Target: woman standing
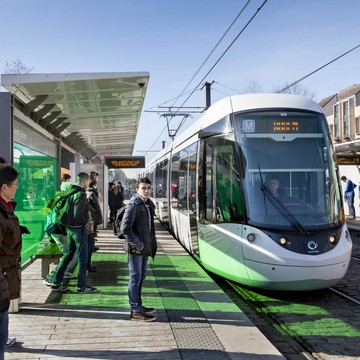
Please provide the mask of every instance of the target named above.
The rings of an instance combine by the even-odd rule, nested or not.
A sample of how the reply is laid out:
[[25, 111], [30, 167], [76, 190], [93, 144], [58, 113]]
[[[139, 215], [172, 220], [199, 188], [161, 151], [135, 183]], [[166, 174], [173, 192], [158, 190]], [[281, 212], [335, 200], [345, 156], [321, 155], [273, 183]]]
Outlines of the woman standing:
[[19, 267], [18, 262], [20, 257], [21, 247], [21, 232], [18, 220], [14, 213], [14, 205], [13, 201], [18, 185], [17, 181], [18, 177], [18, 173], [15, 168], [8, 164], [0, 164], [0, 360], [4, 360], [4, 350], [8, 337], [8, 309], [10, 304], [10, 300], [20, 297], [20, 281], [18, 271]]

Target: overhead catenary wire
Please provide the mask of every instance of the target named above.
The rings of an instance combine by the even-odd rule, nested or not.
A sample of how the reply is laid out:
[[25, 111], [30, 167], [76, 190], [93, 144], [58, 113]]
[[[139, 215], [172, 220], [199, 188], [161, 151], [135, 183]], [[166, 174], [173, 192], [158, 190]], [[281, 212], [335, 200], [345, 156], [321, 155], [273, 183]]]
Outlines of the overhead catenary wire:
[[341, 55], [332, 60], [320, 67], [303, 77], [296, 81], [277, 91], [277, 93], [281, 93], [284, 92], [295, 85], [324, 68], [334, 62], [353, 51], [356, 49], [360, 47], [360, 44], [347, 51]]
[[[160, 108], [162, 106], [167, 104], [172, 101], [177, 99], [180, 96], [175, 96], [177, 97], [174, 97], [164, 102], [159, 104], [160, 105], [155, 105], [144, 111], [147, 112], [151, 112], [149, 111], [155, 108]], [[190, 89], [182, 94], [182, 96], [186, 95], [187, 94], [194, 90], [196, 91], [197, 89], [195, 88], [191, 88], [193, 89]], [[168, 107], [171, 108], [171, 106]]]
[[[176, 98], [172, 106], [173, 108], [176, 103], [180, 97], [182, 97], [185, 92], [190, 84], [203, 67], [204, 65], [213, 53], [232, 27], [237, 20], [241, 15], [250, 2], [252, 0], [248, 0], [222, 36], [213, 49], [206, 58], [193, 76], [182, 91]], [[255, 14], [237, 36], [233, 42], [228, 46], [216, 63], [212, 66], [211, 71], [225, 54], [249, 24], [255, 16]], [[210, 72], [208, 72], [206, 76], [201, 80], [199, 84], [195, 87], [193, 89], [182, 104], [182, 105], [177, 108], [179, 109], [175, 111], [174, 116], [176, 116], [176, 114], [184, 105], [199, 87], [205, 78]], [[161, 132], [157, 139], [153, 143], [149, 149], [150, 150], [153, 148], [161, 136], [167, 128], [168, 124]], [[265, 0], [261, 7], [257, 10], [256, 15], [259, 11], [268, 0]], [[163, 104], [165, 104], [172, 100], [169, 100]]]
[[[201, 85], [206, 78], [212, 71], [232, 46], [242, 34], [249, 25], [258, 14], [261, 10], [268, 0], [264, 0], [264, 1], [261, 5], [256, 11], [253, 15], [244, 26], [234, 39], [228, 46], [218, 59], [213, 65], [207, 73], [205, 74], [196, 87], [197, 88]], [[183, 103], [181, 104], [180, 108], [185, 104], [192, 95], [194, 93], [190, 93]]]
[[[238, 19], [244, 11], [251, 1], [252, 0], [248, 0], [246, 3], [229, 26], [225, 32], [218, 41], [214, 47], [202, 63], [195, 73], [191, 78], [182, 91], [176, 98], [173, 104], [173, 106], [175, 105], [178, 100], [184, 93], [195, 78], [204, 66], [214, 52], [228, 33]], [[194, 89], [198, 88], [198, 84]]]
[[[232, 22], [228, 27], [225, 32], [221, 37], [209, 54], [205, 59], [193, 76], [191, 78], [179, 95], [175, 98], [175, 100], [170, 108], [175, 106], [176, 102], [178, 101], [180, 97], [182, 97], [191, 83], [194, 79], [217, 48], [224, 38], [247, 7], [251, 0], [248, 0], [245, 4]], [[199, 87], [199, 83], [197, 86], [193, 88], [194, 89], [190, 91], [190, 94], [178, 109], [175, 113], [176, 116], [176, 114], [184, 105]], [[167, 128], [168, 125], [164, 127], [164, 128], [156, 139], [153, 143], [149, 149], [149, 151], [153, 148], [164, 132]], [[172, 99], [167, 101], [160, 105], [168, 104], [167, 103], [171, 101], [172, 101]], [[202, 80], [200, 83], [201, 84]]]

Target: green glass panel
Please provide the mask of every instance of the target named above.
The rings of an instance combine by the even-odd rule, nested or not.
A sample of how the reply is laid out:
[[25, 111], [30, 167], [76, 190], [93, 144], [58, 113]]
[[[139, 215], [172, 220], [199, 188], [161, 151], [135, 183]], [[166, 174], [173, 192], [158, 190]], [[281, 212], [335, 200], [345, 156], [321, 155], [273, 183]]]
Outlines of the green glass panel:
[[32, 149], [28, 149], [21, 144], [21, 155], [18, 154], [20, 146], [14, 144], [15, 155], [14, 166], [19, 172], [19, 186], [14, 200], [17, 202], [15, 212], [19, 219], [21, 225], [26, 226], [29, 230], [31, 234], [24, 234], [22, 238], [23, 240], [21, 259], [22, 264], [27, 261], [30, 257], [36, 253], [39, 242], [43, 239], [44, 235], [43, 227], [45, 215], [44, 209], [47, 202], [55, 195], [56, 189], [56, 180], [59, 175], [57, 170], [58, 168], [58, 163], [57, 159], [41, 154]]

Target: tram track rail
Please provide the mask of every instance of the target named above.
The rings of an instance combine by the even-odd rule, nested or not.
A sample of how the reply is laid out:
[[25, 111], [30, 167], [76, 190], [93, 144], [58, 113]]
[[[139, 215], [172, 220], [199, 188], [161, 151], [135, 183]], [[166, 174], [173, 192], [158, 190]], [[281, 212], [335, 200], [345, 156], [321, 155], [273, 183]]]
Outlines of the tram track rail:
[[[274, 346], [279, 348], [280, 342], [286, 342], [288, 348], [284, 350], [284, 346], [282, 343], [282, 349], [279, 349], [288, 360], [298, 359], [315, 360], [322, 360], [322, 357], [315, 357], [311, 354], [311, 350], [306, 345], [296, 334], [290, 331], [275, 317], [270, 313], [266, 311], [266, 309], [251, 296], [251, 292], [237, 284], [227, 280], [226, 282], [241, 298], [260, 318], [268, 324], [268, 330], [273, 329], [274, 334], [274, 338], [270, 338], [273, 336], [267, 332], [267, 335], [274, 344]], [[275, 339], [279, 337], [281, 341]]]
[[333, 287], [332, 287], [328, 289], [339, 296], [348, 300], [355, 304], [360, 305], [360, 300], [358, 300], [350, 296], [344, 292]]
[[[360, 351], [356, 345], [360, 338], [360, 328], [356, 319], [360, 316], [360, 301], [344, 291], [341, 286], [318, 291], [300, 292], [277, 292], [250, 288], [215, 276], [214, 280], [253, 323], [273, 344], [287, 360], [330, 360], [342, 358], [347, 359], [360, 358]], [[357, 261], [354, 267], [359, 267]]]

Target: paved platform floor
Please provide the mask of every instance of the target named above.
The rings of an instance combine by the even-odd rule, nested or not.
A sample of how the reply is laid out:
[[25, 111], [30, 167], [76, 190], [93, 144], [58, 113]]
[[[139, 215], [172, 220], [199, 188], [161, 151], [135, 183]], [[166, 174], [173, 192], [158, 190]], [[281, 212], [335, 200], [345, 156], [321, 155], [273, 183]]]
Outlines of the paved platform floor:
[[129, 308], [127, 294], [128, 269], [126, 256], [122, 249], [122, 242], [113, 235], [111, 230], [100, 230], [96, 245], [101, 249], [93, 255], [93, 262], [99, 271], [87, 274], [89, 284], [98, 288], [101, 292], [92, 294], [76, 294], [76, 279], [68, 280], [69, 293], [60, 294], [53, 291], [42, 283], [40, 260], [36, 261], [22, 272], [22, 303], [20, 312], [10, 314], [10, 335], [17, 337], [17, 343], [6, 351], [5, 359], [120, 359], [129, 360], [192, 359], [220, 360], [224, 359], [259, 360], [280, 360], [284, 358], [238, 308], [231, 301], [193, 259], [184, 250], [157, 221], [156, 225], [159, 250], [154, 262], [150, 261], [148, 275], [143, 288], [144, 305], [156, 308], [157, 322], [142, 323], [129, 320]]

